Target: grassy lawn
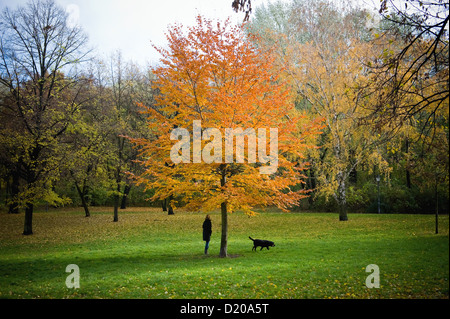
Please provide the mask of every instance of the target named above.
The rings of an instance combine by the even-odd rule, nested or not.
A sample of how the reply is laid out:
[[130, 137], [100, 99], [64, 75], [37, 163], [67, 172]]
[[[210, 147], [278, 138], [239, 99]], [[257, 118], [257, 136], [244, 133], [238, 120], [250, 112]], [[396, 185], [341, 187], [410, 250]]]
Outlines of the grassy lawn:
[[[220, 243], [220, 213], [212, 213], [213, 232], [209, 256], [203, 255], [204, 244], [201, 229], [205, 214], [177, 212], [173, 217], [167, 215], [156, 208], [130, 208], [119, 213], [119, 223], [113, 223], [112, 208], [94, 208], [91, 218], [85, 218], [82, 209], [62, 209], [46, 212], [36, 212], [33, 218], [34, 236], [23, 236], [23, 214], [17, 215], [0, 214], [0, 298], [408, 298], [449, 298], [449, 216], [440, 216], [440, 234], [434, 234], [434, 215], [369, 215], [349, 214], [349, 222], [339, 222], [337, 214], [262, 212], [259, 216], [250, 218], [240, 213], [229, 215], [229, 259], [218, 258]], [[65, 286], [66, 268], [70, 264], [77, 264], [80, 270], [80, 289], [70, 289]], [[379, 266], [381, 287], [369, 289], [365, 286], [366, 268], [371, 263]], [[273, 240], [277, 246], [268, 250], [252, 252], [252, 243], [247, 237]]]

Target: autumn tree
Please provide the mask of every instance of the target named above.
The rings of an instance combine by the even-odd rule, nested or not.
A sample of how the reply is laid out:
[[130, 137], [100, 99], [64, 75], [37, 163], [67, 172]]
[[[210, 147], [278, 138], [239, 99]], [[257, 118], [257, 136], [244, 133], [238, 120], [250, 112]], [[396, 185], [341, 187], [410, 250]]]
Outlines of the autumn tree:
[[[139, 72], [139, 75], [134, 83], [133, 92], [134, 101], [138, 101], [143, 104], [147, 107], [151, 108], [163, 116], [171, 116], [168, 114], [164, 111], [162, 106], [156, 105], [155, 96], [157, 93], [154, 89], [152, 82], [155, 81], [155, 76], [150, 68], [149, 68], [144, 71]], [[174, 195], [169, 196], [169, 197], [162, 200], [161, 201], [162, 210], [170, 215], [174, 215], [174, 208], [171, 204]], [[145, 135], [149, 132], [144, 129], [145, 125], [142, 125], [139, 130], [141, 135]], [[129, 164], [133, 166], [133, 171], [135, 172], [140, 168], [136, 166], [134, 161]], [[157, 137], [157, 133], [154, 132], [146, 138], [154, 139]], [[129, 183], [131, 184], [127, 184], [129, 190], [133, 184]], [[127, 198], [124, 195], [123, 199]]]
[[113, 108], [113, 114], [109, 126], [113, 128], [113, 132], [110, 136], [109, 146], [111, 151], [108, 162], [108, 168], [114, 180], [113, 200], [114, 204], [114, 222], [118, 222], [118, 213], [119, 207], [125, 208], [125, 202], [131, 188], [131, 183], [124, 174], [123, 172], [131, 169], [136, 170], [134, 166], [137, 153], [125, 136], [130, 135], [137, 137], [146, 136], [145, 117], [140, 113], [135, 101], [139, 94], [139, 83], [143, 81], [141, 73], [137, 66], [132, 63], [123, 60], [120, 50], [112, 56], [110, 61], [109, 80], [109, 84], [111, 91], [111, 101]]
[[339, 220], [347, 221], [347, 191], [350, 177], [362, 163], [372, 168], [377, 167], [384, 171], [388, 169], [385, 160], [377, 150], [377, 146], [381, 140], [370, 129], [359, 124], [359, 119], [364, 116], [365, 107], [372, 102], [361, 88], [366, 85], [368, 75], [364, 68], [367, 56], [371, 56], [371, 47], [367, 40], [370, 34], [365, 26], [370, 23], [370, 14], [361, 9], [340, 3], [341, 8], [330, 2], [305, 0], [287, 4], [279, 2], [257, 11], [250, 29], [261, 35], [259, 45], [265, 47], [276, 47], [277, 63], [282, 70], [282, 74], [291, 84], [297, 94], [297, 105], [309, 114], [324, 117], [326, 128], [320, 139], [320, 147], [308, 153], [318, 192], [328, 198], [333, 198], [339, 210]]
[[0, 85], [9, 92], [5, 103], [2, 107], [2, 123], [14, 122], [15, 125], [2, 125], [0, 135], [5, 146], [11, 153], [8, 157], [12, 167], [23, 181], [19, 194], [13, 197], [17, 204], [25, 207], [24, 235], [32, 234], [32, 224], [33, 206], [39, 200], [58, 202], [58, 196], [53, 190], [54, 181], [58, 178], [59, 164], [64, 153], [59, 142], [72, 121], [72, 115], [78, 111], [82, 102], [79, 97], [84, 88], [84, 80], [77, 76], [76, 69], [70, 67], [77, 65], [89, 52], [83, 48], [88, 38], [78, 26], [69, 26], [67, 22], [67, 13], [53, 1], [30, 1], [26, 6], [13, 11], [6, 8], [0, 18], [1, 37], [0, 42]]
[[[152, 70], [157, 78], [153, 85], [159, 93], [156, 102], [165, 112], [158, 112], [153, 108], [143, 106], [148, 118], [148, 127], [154, 134], [155, 140], [130, 139], [140, 150], [140, 162], [145, 170], [143, 174], [134, 176], [138, 182], [155, 191], [152, 200], [168, 198], [172, 194], [182, 195], [182, 201], [171, 201], [175, 205], [184, 205], [187, 209], [197, 211], [210, 211], [220, 208], [222, 221], [220, 256], [227, 257], [228, 227], [228, 213], [240, 210], [249, 215], [255, 214], [254, 207], [275, 205], [285, 210], [306, 196], [303, 190], [293, 191], [294, 186], [304, 183], [302, 172], [305, 168], [303, 152], [312, 146], [312, 137], [319, 134], [319, 120], [309, 121], [295, 113], [294, 105], [287, 84], [273, 72], [273, 58], [268, 51], [260, 51], [247, 41], [241, 26], [232, 26], [230, 22], [214, 22], [198, 16], [196, 25], [185, 29], [180, 25], [173, 25], [167, 32], [168, 49], [156, 48], [162, 56], [160, 65]], [[247, 150], [242, 148], [247, 143]]]
[[61, 141], [65, 146], [65, 161], [61, 164], [62, 176], [63, 182], [58, 184], [67, 184], [68, 180], [74, 185], [84, 210], [86, 218], [90, 216], [90, 193], [95, 186], [104, 188], [108, 183], [108, 175], [105, 168], [106, 164], [111, 153], [111, 148], [108, 143], [111, 135], [116, 133], [112, 124], [115, 115], [110, 96], [111, 96], [106, 77], [107, 72], [104, 64], [100, 59], [92, 60], [87, 69], [85, 77], [88, 83], [85, 95], [85, 101], [81, 109], [72, 116], [73, 123]]
[[449, 44], [448, 40], [449, 6], [448, 1], [426, 1], [407, 0], [398, 2], [383, 0], [380, 5], [381, 20], [373, 43], [379, 48], [372, 60], [367, 66], [371, 76], [370, 82], [371, 94], [375, 96], [375, 102], [369, 107], [370, 113], [364, 120], [378, 128], [390, 131], [389, 145], [395, 162], [404, 172], [403, 178], [409, 191], [416, 189], [428, 194], [427, 198], [434, 197], [435, 204], [429, 203], [420, 211], [428, 211], [435, 205], [435, 211], [438, 212], [439, 193], [448, 199], [448, 164], [449, 126], [448, 122], [449, 96], [449, 63], [448, 56]]

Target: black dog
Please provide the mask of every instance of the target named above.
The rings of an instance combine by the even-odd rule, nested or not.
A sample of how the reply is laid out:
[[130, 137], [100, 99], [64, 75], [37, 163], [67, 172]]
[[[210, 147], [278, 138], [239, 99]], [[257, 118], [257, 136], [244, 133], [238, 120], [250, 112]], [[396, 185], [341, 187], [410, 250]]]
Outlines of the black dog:
[[269, 251], [269, 246], [272, 247], [276, 246], [275, 245], [274, 242], [266, 240], [254, 239], [250, 237], [249, 238], [253, 241], [254, 247], [253, 245], [252, 251], [255, 250], [256, 252], [256, 248], [259, 246], [261, 246], [261, 251], [265, 246]]

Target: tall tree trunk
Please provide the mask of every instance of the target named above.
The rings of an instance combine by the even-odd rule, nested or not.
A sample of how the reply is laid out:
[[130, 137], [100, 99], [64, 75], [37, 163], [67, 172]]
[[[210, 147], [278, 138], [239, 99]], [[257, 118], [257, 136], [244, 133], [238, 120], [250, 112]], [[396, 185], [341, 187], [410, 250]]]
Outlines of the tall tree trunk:
[[81, 189], [76, 181], [75, 180], [75, 185], [83, 206], [85, 213], [85, 217], [90, 217], [90, 214], [88, 206], [86, 201], [84, 192]]
[[[29, 235], [33, 234], [32, 227], [32, 219], [34, 206], [32, 202], [28, 202], [26, 205], [25, 209], [25, 213], [24, 230], [23, 235]], [[27, 184], [29, 187], [35, 183], [37, 178], [36, 177], [35, 171], [34, 162], [32, 162], [33, 164], [27, 167], [26, 170], [26, 180]], [[30, 156], [31, 160], [36, 161], [37, 161], [39, 152], [40, 152], [40, 147], [35, 147], [32, 152], [32, 156]]]
[[227, 211], [227, 204], [228, 203], [225, 202], [221, 203], [221, 213], [222, 227], [220, 252], [219, 257], [223, 258], [228, 256], [227, 255], [227, 248], [228, 228], [228, 223], [227, 216], [228, 218]]
[[340, 203], [339, 206], [339, 220], [342, 221], [347, 221], [348, 219], [347, 211], [347, 207], [346, 203]]
[[120, 207], [120, 209], [126, 209], [128, 196], [131, 189], [131, 185], [127, 184], [126, 183], [124, 190]]
[[118, 210], [120, 202], [121, 179], [121, 170], [122, 154], [122, 150], [120, 141], [120, 137], [118, 140], [119, 148], [119, 163], [116, 170], [116, 182], [117, 186], [116, 193], [113, 198], [114, 202], [114, 215], [113, 222], [118, 222]]
[[85, 179], [83, 182], [83, 186], [82, 191], [83, 197], [82, 201], [83, 203], [84, 201], [85, 217], [90, 217], [89, 204], [87, 199], [88, 189], [87, 184], [87, 180], [85, 177]]
[[168, 215], [174, 215], [173, 206], [172, 207], [171, 202], [173, 199], [173, 195], [170, 195], [168, 200], [167, 203], [168, 211]]
[[118, 180], [117, 183], [117, 192], [114, 196], [113, 198], [114, 200], [114, 215], [113, 222], [118, 222], [118, 213], [120, 198], [120, 180]]
[[[228, 222], [227, 217], [228, 219], [227, 210], [227, 204], [228, 203], [225, 202], [221, 203], [221, 218], [222, 224], [221, 241], [220, 252], [219, 257], [223, 258], [227, 257], [227, 249], [228, 227]], [[221, 187], [224, 187], [226, 184], [226, 165], [222, 168], [221, 181], [220, 179]]]
[[83, 206], [85, 213], [85, 217], [90, 217], [89, 207], [88, 206], [86, 201], [84, 192], [81, 189], [76, 181], [75, 180], [75, 185]]
[[339, 209], [339, 220], [342, 221], [347, 221], [348, 219], [347, 213], [346, 194], [346, 187], [344, 177], [344, 173], [340, 172], [337, 177], [338, 181], [337, 197], [337, 201]]
[[33, 234], [32, 227], [32, 221], [33, 209], [33, 205], [32, 203], [28, 203], [25, 209], [25, 215], [24, 230], [23, 235], [29, 235]]
[[167, 212], [167, 198], [163, 200], [161, 200], [161, 203], [163, 212]]
[[114, 213], [113, 222], [118, 222], [118, 212], [120, 196], [118, 195], [114, 195]]

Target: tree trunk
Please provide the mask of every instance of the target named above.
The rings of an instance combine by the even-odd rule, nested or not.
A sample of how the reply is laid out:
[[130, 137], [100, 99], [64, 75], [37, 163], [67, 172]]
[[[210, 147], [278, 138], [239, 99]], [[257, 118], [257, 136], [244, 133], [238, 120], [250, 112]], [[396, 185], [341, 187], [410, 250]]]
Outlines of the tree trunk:
[[170, 195], [167, 203], [168, 209], [168, 215], [174, 215], [173, 206], [171, 204], [171, 200], [173, 200], [173, 195]]
[[167, 199], [163, 199], [165, 200], [161, 200], [161, 203], [163, 212], [167, 212]]
[[[27, 203], [25, 209], [25, 213], [24, 230], [23, 235], [29, 235], [33, 234], [32, 227], [32, 219], [34, 206], [32, 202], [30, 203], [31, 202]], [[33, 185], [34, 182], [36, 182], [36, 176], [34, 170], [34, 166], [28, 166], [26, 174], [27, 178], [26, 179], [28, 186]], [[37, 153], [38, 154], [40, 150], [39, 146], [33, 149], [33, 152], [31, 157], [35, 162], [38, 157]]]
[[222, 225], [221, 244], [219, 257], [223, 258], [228, 256], [227, 255], [227, 242], [228, 232], [227, 207], [227, 202], [221, 203], [221, 215]]
[[85, 197], [83, 193], [82, 195], [80, 195], [82, 199], [82, 205], [84, 209], [85, 213], [85, 217], [90, 217], [90, 213], [88, 205], [85, 199]]
[[83, 189], [81, 189], [76, 179], [72, 170], [70, 170], [70, 173], [73, 180], [78, 194], [81, 200], [85, 213], [85, 217], [90, 217], [90, 214], [88, 206], [86, 200], [86, 189], [87, 191], [86, 183], [86, 179], [84, 180], [83, 185]]
[[85, 212], [85, 217], [90, 217], [89, 204], [87, 198], [88, 189], [87, 184], [87, 180], [86, 178], [83, 182], [82, 194], [83, 194], [82, 202], [84, 206], [83, 205]]
[[[120, 199], [121, 179], [121, 165], [119, 164], [117, 168], [116, 175], [116, 182], [117, 186], [116, 193], [113, 198], [114, 200], [114, 215], [113, 222], [118, 222], [118, 212]], [[120, 162], [122, 157], [121, 153], [122, 154], [120, 146], [120, 138], [119, 141], [119, 156]]]
[[126, 209], [127, 204], [127, 200], [129, 193], [131, 189], [131, 185], [127, 185], [129, 184], [125, 185], [124, 192], [122, 197], [121, 206], [120, 204], [120, 209]]
[[[118, 222], [118, 211], [120, 199], [121, 181], [122, 180], [121, 175], [122, 165], [123, 155], [122, 153], [125, 141], [125, 140], [120, 137], [117, 138], [118, 150], [118, 161], [115, 174], [116, 181], [117, 187], [116, 191], [117, 191], [113, 198], [114, 198], [114, 217], [113, 222]], [[119, 111], [119, 121], [120, 119], [120, 109]], [[120, 105], [120, 96], [119, 99], [119, 104], [117, 105]]]
[[[228, 231], [227, 208], [227, 204], [228, 203], [225, 202], [221, 203], [221, 214], [222, 226], [221, 241], [220, 252], [219, 257], [223, 258], [227, 257], [227, 245]], [[222, 167], [221, 181], [221, 187], [224, 187], [226, 184], [226, 171], [225, 167]]]
[[85, 212], [85, 217], [90, 217], [90, 214], [88, 206], [86, 201], [84, 192], [83, 192], [79, 186], [77, 181], [75, 179], [74, 182], [75, 185], [80, 198]]
[[339, 209], [339, 220], [342, 221], [347, 221], [348, 219], [347, 213], [346, 196], [346, 188], [345, 181], [343, 175], [345, 174], [341, 173], [338, 173], [338, 184], [339, 182], [337, 193], [337, 202]]
[[115, 195], [114, 198], [114, 215], [113, 222], [118, 222], [118, 214], [119, 202], [119, 198], [121, 198], [117, 195]]
[[347, 207], [346, 203], [341, 203], [339, 206], [339, 221], [346, 221], [348, 220], [347, 211]]
[[32, 227], [32, 221], [33, 209], [33, 205], [32, 203], [28, 203], [25, 209], [25, 215], [24, 230], [23, 235], [29, 235], [33, 234]]
[[118, 222], [118, 213], [120, 198], [120, 181], [118, 181], [117, 184], [117, 192], [114, 196], [114, 215], [113, 222]]

